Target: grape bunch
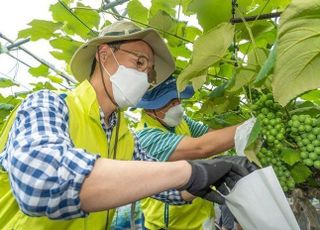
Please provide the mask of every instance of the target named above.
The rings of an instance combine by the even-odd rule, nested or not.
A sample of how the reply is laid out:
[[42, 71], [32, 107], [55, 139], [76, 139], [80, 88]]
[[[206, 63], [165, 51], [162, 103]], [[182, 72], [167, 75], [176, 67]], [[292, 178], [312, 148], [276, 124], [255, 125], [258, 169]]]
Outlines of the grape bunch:
[[293, 115], [291, 119], [288, 122], [289, 131], [290, 135], [298, 145], [301, 151], [300, 152], [301, 159], [303, 159], [303, 163], [308, 166], [314, 167], [320, 170], [320, 129], [317, 118], [313, 118], [309, 115]]
[[286, 165], [281, 158], [281, 151], [284, 146], [284, 142], [286, 133], [286, 128], [285, 115], [282, 111], [283, 109], [280, 104], [274, 101], [272, 94], [269, 93], [261, 95], [259, 99], [255, 102], [252, 108], [255, 115], [259, 120], [261, 124], [261, 131], [264, 141], [263, 146], [257, 154], [259, 160], [263, 166], [267, 166], [272, 165], [273, 168], [278, 178], [283, 190], [286, 192], [291, 190], [295, 187], [295, 183]]
[[286, 166], [285, 165], [280, 158], [280, 152], [281, 150], [268, 149], [264, 147], [262, 147], [260, 151], [256, 154], [263, 167], [267, 166], [272, 165], [273, 168], [281, 185], [282, 189], [286, 192], [292, 190], [295, 186], [295, 182]]
[[272, 94], [267, 94], [261, 96], [252, 107], [253, 111], [260, 121], [262, 125], [262, 133], [265, 140], [268, 146], [278, 150], [282, 148], [286, 130], [285, 128], [285, 124], [283, 120], [284, 114], [283, 116], [282, 108], [279, 103], [275, 102], [273, 98]]

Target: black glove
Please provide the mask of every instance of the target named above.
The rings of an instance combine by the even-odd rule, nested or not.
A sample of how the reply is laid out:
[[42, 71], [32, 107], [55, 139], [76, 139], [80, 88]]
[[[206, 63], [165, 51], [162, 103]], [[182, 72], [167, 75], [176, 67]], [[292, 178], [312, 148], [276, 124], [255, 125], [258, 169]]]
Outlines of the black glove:
[[214, 159], [220, 159], [233, 162], [234, 163], [246, 168], [249, 172], [250, 173], [258, 169], [260, 167], [253, 162], [250, 162], [247, 157], [243, 156], [216, 156], [218, 157], [214, 157]]
[[238, 180], [245, 176], [249, 173], [246, 168], [234, 163], [231, 161], [227, 161], [223, 159], [211, 159], [207, 160], [201, 160], [189, 161], [192, 167], [192, 171], [191, 176], [187, 184], [179, 190], [185, 190], [193, 195], [221, 204], [223, 204], [225, 200], [219, 193], [211, 189], [211, 186], [215, 186], [218, 191], [224, 194], [228, 192], [228, 189], [232, 189]]

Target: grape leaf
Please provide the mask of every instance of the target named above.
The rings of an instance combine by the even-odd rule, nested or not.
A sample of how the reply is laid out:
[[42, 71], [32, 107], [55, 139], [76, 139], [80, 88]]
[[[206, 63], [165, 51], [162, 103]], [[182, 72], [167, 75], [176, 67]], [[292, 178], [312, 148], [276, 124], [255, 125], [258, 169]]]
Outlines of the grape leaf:
[[291, 174], [293, 178], [296, 183], [301, 183], [306, 181], [306, 180], [312, 173], [310, 169], [308, 167], [301, 163], [297, 163], [291, 170]]
[[300, 159], [300, 153], [297, 151], [293, 149], [289, 148], [283, 148], [281, 153], [282, 155], [282, 160], [291, 166], [298, 162]]
[[9, 87], [16, 85], [18, 84], [15, 84], [12, 80], [4, 78], [0, 78], [0, 88], [4, 88]]
[[292, 99], [297, 96], [306, 91], [320, 87], [320, 78], [319, 76], [320, 70], [320, 5], [319, 0], [306, 0], [302, 2], [299, 0], [293, 0], [289, 6], [281, 16], [277, 42], [278, 46], [276, 53], [276, 62], [272, 84], [274, 96], [275, 100], [284, 106]]
[[200, 37], [194, 42], [194, 48], [191, 62], [181, 73], [178, 77], [177, 82], [177, 87], [179, 91], [182, 91], [187, 85], [190, 80], [199, 76], [208, 68], [222, 59], [230, 45], [233, 39], [234, 30], [234, 26], [227, 23], [223, 23], [204, 34]]

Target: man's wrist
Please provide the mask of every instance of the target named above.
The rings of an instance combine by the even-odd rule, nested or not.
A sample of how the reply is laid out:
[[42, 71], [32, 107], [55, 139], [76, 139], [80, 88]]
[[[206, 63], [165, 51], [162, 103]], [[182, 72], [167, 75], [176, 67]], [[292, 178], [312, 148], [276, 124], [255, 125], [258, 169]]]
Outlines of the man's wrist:
[[187, 161], [183, 160], [184, 161], [180, 161], [174, 162], [179, 165], [177, 168], [179, 171], [178, 170], [178, 174], [180, 178], [179, 180], [178, 178], [178, 184], [176, 188], [179, 190], [184, 187], [189, 181], [191, 177], [192, 172], [192, 168], [191, 164]]
[[197, 197], [188, 192], [184, 190], [185, 191], [181, 191], [181, 195], [183, 199], [183, 200], [187, 201], [191, 201]]

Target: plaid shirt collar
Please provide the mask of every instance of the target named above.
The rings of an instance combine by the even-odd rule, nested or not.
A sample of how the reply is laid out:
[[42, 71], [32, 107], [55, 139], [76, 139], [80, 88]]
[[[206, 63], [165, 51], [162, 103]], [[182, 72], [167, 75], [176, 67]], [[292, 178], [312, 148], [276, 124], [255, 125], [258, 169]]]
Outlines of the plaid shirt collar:
[[116, 111], [112, 112], [110, 116], [109, 115], [108, 124], [106, 124], [105, 119], [105, 115], [102, 110], [100, 106], [100, 119], [103, 127], [106, 132], [110, 131], [114, 130], [113, 129], [116, 125], [118, 121], [117, 115]]

